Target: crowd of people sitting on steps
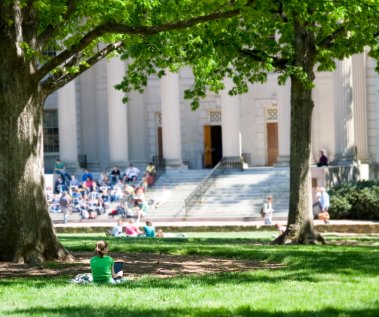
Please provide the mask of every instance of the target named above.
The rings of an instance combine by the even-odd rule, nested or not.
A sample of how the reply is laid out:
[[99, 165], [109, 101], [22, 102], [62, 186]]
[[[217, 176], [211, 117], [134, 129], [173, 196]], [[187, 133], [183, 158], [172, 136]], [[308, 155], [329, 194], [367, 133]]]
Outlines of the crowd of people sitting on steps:
[[[136, 217], [138, 222], [141, 217], [145, 217], [148, 212], [148, 204], [155, 208], [159, 208], [171, 198], [171, 194], [167, 187], [163, 187], [161, 195], [155, 200], [145, 201], [145, 192], [148, 187], [153, 185], [156, 177], [156, 170], [152, 162], [149, 163], [141, 179], [139, 177], [141, 173], [139, 169], [130, 164], [123, 176], [116, 165], [108, 176], [104, 170], [98, 180], [94, 180], [92, 175], [87, 168], [80, 181], [66, 171], [63, 163], [57, 158], [55, 166], [55, 170], [60, 176], [55, 183], [54, 192], [51, 187], [46, 187], [46, 195], [51, 213], [63, 212], [64, 216], [64, 223], [67, 223], [67, 218], [69, 211], [75, 212], [79, 212], [84, 219], [94, 219], [99, 215], [107, 213], [111, 216], [121, 215], [124, 218]], [[68, 179], [66, 183], [65, 178]]]

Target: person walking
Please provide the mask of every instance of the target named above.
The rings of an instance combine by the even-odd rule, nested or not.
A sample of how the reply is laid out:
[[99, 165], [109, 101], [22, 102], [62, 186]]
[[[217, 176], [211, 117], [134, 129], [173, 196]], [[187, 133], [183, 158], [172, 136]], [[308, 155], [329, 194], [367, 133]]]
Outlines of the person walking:
[[274, 211], [272, 208], [272, 204], [273, 198], [274, 197], [270, 196], [267, 199], [267, 201], [263, 206], [262, 210], [264, 214], [265, 222], [264, 224], [267, 225], [272, 225], [272, 215]]
[[[324, 187], [321, 187], [320, 190], [321, 194], [320, 201], [321, 209], [321, 213], [327, 213], [328, 215], [328, 210], [330, 205], [330, 201], [329, 196]], [[326, 219], [324, 220], [325, 224], [328, 224], [330, 220]]]
[[67, 194], [67, 191], [64, 191], [61, 196], [60, 201], [61, 210], [64, 214], [64, 223], [67, 224], [68, 210], [69, 207], [71, 203], [70, 199]]

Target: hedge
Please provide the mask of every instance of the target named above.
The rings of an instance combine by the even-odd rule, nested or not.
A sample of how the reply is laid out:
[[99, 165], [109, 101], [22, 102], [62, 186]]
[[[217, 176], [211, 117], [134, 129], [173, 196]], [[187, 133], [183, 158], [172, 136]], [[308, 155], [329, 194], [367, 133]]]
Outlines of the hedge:
[[379, 181], [372, 180], [368, 181], [363, 181], [335, 186], [328, 191], [330, 198], [330, 207], [329, 212], [332, 219], [366, 219], [368, 220], [379, 219]]

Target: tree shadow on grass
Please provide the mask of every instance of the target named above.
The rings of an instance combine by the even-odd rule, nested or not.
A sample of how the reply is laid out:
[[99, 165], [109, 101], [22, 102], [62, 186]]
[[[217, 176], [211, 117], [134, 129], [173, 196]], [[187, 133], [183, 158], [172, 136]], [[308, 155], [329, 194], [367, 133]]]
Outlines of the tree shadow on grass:
[[97, 317], [104, 316], [111, 317], [115, 316], [152, 317], [175, 317], [180, 316], [223, 317], [237, 316], [244, 317], [335, 317], [363, 317], [379, 316], [379, 307], [367, 309], [349, 310], [331, 308], [327, 308], [317, 311], [298, 311], [294, 310], [290, 312], [270, 312], [262, 310], [256, 310], [249, 306], [244, 306], [233, 309], [224, 307], [214, 308], [199, 307], [183, 308], [171, 308], [171, 307], [159, 309], [138, 308], [118, 307], [105, 307], [101, 306], [91, 307], [93, 306], [75, 306], [56, 308], [49, 308], [39, 307], [23, 309], [18, 309], [7, 311], [7, 316], [17, 315], [36, 316], [60, 316], [64, 317], [79, 316], [86, 316]]
[[[316, 273], [349, 275], [364, 274], [366, 277], [379, 275], [379, 268], [376, 264], [379, 253], [379, 246], [298, 246], [294, 245], [288, 246], [254, 245], [246, 244], [245, 241], [256, 241], [256, 239], [210, 238], [151, 239], [141, 238], [107, 238], [110, 248], [110, 253], [115, 252], [156, 253], [188, 255], [195, 255], [224, 258], [225, 259], [246, 259], [281, 264], [289, 267], [283, 269], [294, 271], [308, 269], [313, 271], [309, 275], [310, 280], [313, 280], [311, 276]], [[86, 237], [83, 242], [83, 237], [63, 237], [62, 242], [67, 244], [68, 248], [72, 251], [92, 251], [98, 238], [94, 237]], [[238, 243], [238, 240], [243, 240], [244, 243]], [[76, 240], [78, 244], [73, 243]]]

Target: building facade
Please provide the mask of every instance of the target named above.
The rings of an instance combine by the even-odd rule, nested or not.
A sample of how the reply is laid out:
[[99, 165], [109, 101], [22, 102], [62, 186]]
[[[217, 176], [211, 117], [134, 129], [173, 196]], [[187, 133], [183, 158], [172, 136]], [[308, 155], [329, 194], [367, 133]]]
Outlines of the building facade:
[[[181, 69], [178, 75], [170, 73], [161, 79], [152, 75], [143, 94], [131, 91], [127, 105], [122, 103], [123, 93], [114, 89], [114, 85], [120, 83], [127, 68], [127, 62], [115, 57], [109, 61], [103, 60], [47, 99], [44, 108], [44, 126], [45, 170], [52, 170], [55, 160], [58, 156], [70, 170], [78, 169], [82, 155], [86, 155], [88, 167], [93, 171], [108, 169], [115, 164], [122, 168], [129, 164], [144, 165], [156, 155], [163, 156], [171, 168], [199, 168], [198, 155], [202, 156], [202, 168], [214, 167], [222, 156], [243, 156], [248, 166], [285, 166], [289, 164], [290, 144], [290, 82], [283, 86], [277, 85], [277, 74], [271, 72], [266, 83], [250, 85], [248, 94], [232, 97], [226, 93], [234, 85], [230, 79], [225, 79], [226, 89], [218, 95], [211, 92], [201, 101], [199, 110], [191, 111], [190, 100], [184, 100], [184, 91], [193, 85], [194, 78], [190, 68]], [[363, 163], [369, 163], [373, 166], [379, 163], [379, 76], [375, 71], [376, 62], [363, 53], [338, 62], [335, 72], [317, 72], [313, 92], [314, 108], [312, 126], [312, 156], [318, 161], [318, 151], [324, 150], [331, 162], [340, 165], [350, 165], [356, 156]]]

